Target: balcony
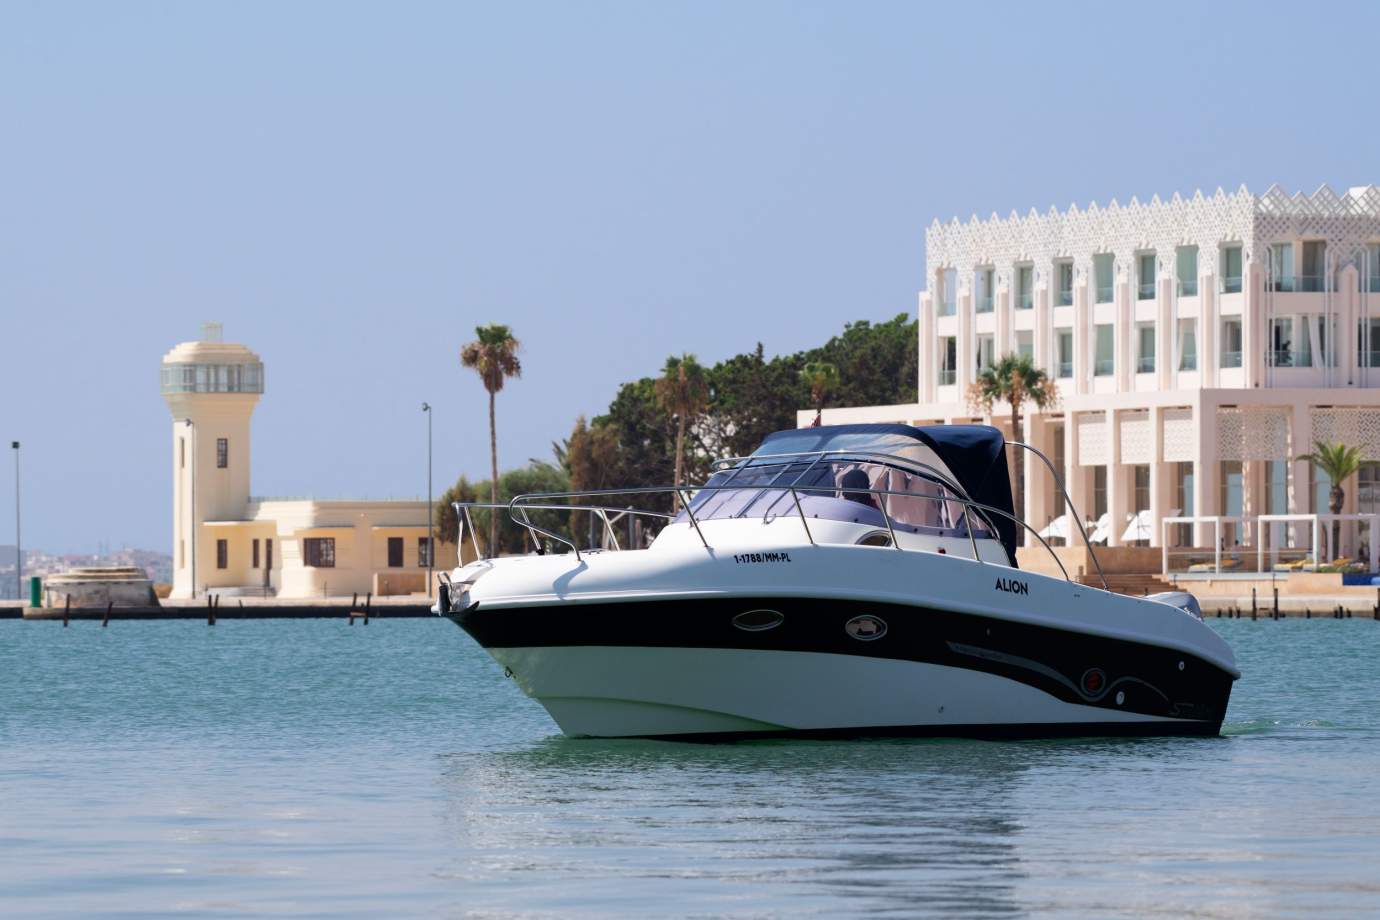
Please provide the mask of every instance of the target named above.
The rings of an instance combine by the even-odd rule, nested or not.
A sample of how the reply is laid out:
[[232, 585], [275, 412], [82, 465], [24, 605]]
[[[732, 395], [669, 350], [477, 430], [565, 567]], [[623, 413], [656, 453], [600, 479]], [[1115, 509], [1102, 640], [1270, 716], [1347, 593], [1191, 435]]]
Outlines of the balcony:
[[1364, 287], [1370, 292], [1380, 292], [1380, 274], [1372, 276], [1369, 280], [1369, 284]]
[[1197, 279], [1181, 280], [1178, 283], [1179, 297], [1194, 297], [1198, 295], [1198, 284]]
[[1017, 309], [1033, 309], [1033, 293], [1029, 292], [1022, 292], [1018, 294], [1017, 305]]
[[1234, 351], [1223, 351], [1221, 358], [1221, 367], [1225, 369], [1228, 368], [1240, 368], [1242, 365], [1242, 352], [1238, 350]]
[[994, 311], [994, 297], [990, 294], [986, 294], [978, 297], [975, 307], [975, 313], [989, 313]]
[[1296, 290], [1302, 292], [1321, 292], [1325, 290], [1325, 277], [1321, 275], [1301, 275], [1297, 277], [1297, 285]]
[[1114, 372], [1114, 359], [1106, 358], [1096, 360], [1094, 364], [1094, 376], [1111, 376]]
[[1242, 276], [1228, 276], [1223, 278], [1221, 288], [1222, 293], [1240, 293], [1242, 290]]
[[1380, 368], [1380, 350], [1372, 349], [1369, 353], [1369, 362], [1366, 361], [1367, 353], [1364, 349], [1359, 349], [1357, 355], [1357, 362], [1358, 366], [1372, 368]]
[[1292, 349], [1275, 349], [1268, 353], [1272, 367], [1291, 367], [1296, 366]]
[[956, 381], [956, 373], [955, 369], [940, 369], [938, 372], [937, 384], [941, 386], [953, 385]]
[[1139, 283], [1137, 288], [1139, 300], [1152, 300], [1156, 297], [1155, 288], [1155, 283], [1152, 279], [1151, 281], [1143, 281]]
[[1114, 290], [1112, 285], [1109, 284], [1104, 286], [1098, 286], [1096, 292], [1096, 303], [1111, 303], [1114, 299]]
[[956, 311], [956, 305], [954, 302], [941, 300], [937, 305], [936, 312], [938, 316], [948, 316], [955, 315]]
[[1056, 306], [1070, 306], [1073, 302], [1073, 294], [1072, 289], [1062, 289], [1057, 292], [1056, 301]]
[[1281, 275], [1268, 279], [1267, 284], [1267, 290], [1274, 292], [1294, 292], [1297, 288], [1297, 279], [1292, 275]]
[[1179, 371], [1197, 371], [1196, 353], [1187, 353], [1180, 356]]
[[1155, 370], [1155, 357], [1151, 355], [1138, 356], [1136, 368], [1137, 373], [1153, 373]]
[[1068, 379], [1073, 377], [1073, 361], [1062, 361], [1057, 363], [1057, 377], [1060, 379]]

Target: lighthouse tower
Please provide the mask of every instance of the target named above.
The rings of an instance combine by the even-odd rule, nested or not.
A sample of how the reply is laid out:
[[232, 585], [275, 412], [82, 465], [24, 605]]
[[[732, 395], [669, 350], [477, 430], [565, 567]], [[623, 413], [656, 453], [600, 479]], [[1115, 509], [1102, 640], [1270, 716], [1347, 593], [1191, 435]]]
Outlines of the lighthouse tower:
[[250, 492], [250, 424], [252, 413], [263, 392], [264, 376], [261, 358], [243, 345], [223, 342], [220, 323], [206, 323], [201, 340], [177, 345], [162, 358], [161, 392], [172, 414], [173, 520], [173, 597], [196, 597], [212, 572], [226, 563], [217, 557], [218, 543], [208, 532], [207, 522], [241, 522], [246, 516]]

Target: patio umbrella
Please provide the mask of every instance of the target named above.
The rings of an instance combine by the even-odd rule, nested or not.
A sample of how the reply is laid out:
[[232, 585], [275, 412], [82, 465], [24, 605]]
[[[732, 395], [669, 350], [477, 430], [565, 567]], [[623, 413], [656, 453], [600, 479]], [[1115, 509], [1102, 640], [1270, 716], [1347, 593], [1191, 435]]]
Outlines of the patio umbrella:
[[1105, 513], [1100, 516], [1088, 538], [1090, 543], [1106, 543], [1110, 537], [1111, 529], [1111, 518], [1110, 513]]
[[1056, 517], [1049, 522], [1038, 534], [1042, 538], [1048, 540], [1048, 539], [1059, 538], [1067, 540], [1070, 534], [1068, 517], [1067, 513]]
[[1151, 511], [1147, 509], [1142, 509], [1132, 516], [1126, 529], [1121, 537], [1122, 541], [1126, 542], [1150, 539], [1152, 530], [1151, 523]]

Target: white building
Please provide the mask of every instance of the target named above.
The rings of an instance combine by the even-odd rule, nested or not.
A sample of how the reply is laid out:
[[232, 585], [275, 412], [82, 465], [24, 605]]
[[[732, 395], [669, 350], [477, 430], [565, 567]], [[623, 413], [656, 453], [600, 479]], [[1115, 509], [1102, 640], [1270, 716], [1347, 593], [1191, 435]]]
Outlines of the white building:
[[[1127, 529], [1137, 511], [1149, 512], [1148, 542], [1213, 546], [1214, 528], [1206, 522], [1160, 528], [1160, 519], [1169, 515], [1227, 516], [1220, 542], [1229, 547], [1255, 543], [1255, 517], [1266, 514], [1327, 512], [1327, 484], [1309, 463], [1294, 460], [1317, 440], [1361, 446], [1366, 463], [1355, 482], [1347, 483], [1347, 512], [1374, 512], [1380, 504], [1380, 297], [1380, 235], [1380, 189], [1368, 185], [1339, 196], [1328, 189], [1290, 196], [1275, 186], [1259, 197], [1247, 191], [1100, 206], [931, 225], [926, 234], [928, 288], [919, 297], [919, 404], [826, 410], [825, 422], [900, 421], [920, 424], [979, 420], [964, 395], [979, 369], [1008, 352], [1024, 351], [1058, 381], [1059, 406], [1026, 418], [1026, 440], [1048, 453], [1064, 473], [1073, 501], [1090, 522], [1108, 514], [1107, 542], [1115, 547], [1135, 535]], [[1049, 475], [1027, 463], [1024, 517], [1038, 529], [1061, 513]], [[1270, 524], [1263, 532], [1265, 542], [1307, 540], [1303, 526]], [[1366, 526], [1351, 524], [1340, 550], [1353, 554], [1367, 548]], [[1005, 426], [1003, 406], [992, 421]]]
[[[172, 413], [173, 523], [173, 597], [190, 597], [208, 590], [298, 598], [373, 593], [379, 596], [427, 591], [429, 510], [426, 501], [351, 501], [285, 500], [250, 496], [250, 419], [264, 389], [264, 367], [258, 356], [243, 345], [222, 342], [219, 324], [208, 324], [203, 340], [179, 344], [162, 358], [161, 391]], [[441, 544], [434, 568], [444, 571], [454, 564], [454, 547]]]

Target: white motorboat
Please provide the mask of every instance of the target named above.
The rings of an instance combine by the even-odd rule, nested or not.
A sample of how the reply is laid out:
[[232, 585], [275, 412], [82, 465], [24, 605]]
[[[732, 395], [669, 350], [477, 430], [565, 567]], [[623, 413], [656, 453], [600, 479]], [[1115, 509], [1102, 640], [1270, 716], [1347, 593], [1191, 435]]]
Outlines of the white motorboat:
[[[459, 504], [461, 526], [473, 534], [471, 508], [488, 507], [528, 529], [541, 554], [479, 559], [453, 571], [436, 607], [482, 645], [522, 690], [542, 704], [567, 736], [704, 737], [770, 735], [969, 735], [996, 736], [1217, 734], [1237, 672], [1231, 648], [1203, 622], [1191, 595], [1176, 593], [1140, 598], [1016, 568], [1017, 529], [1048, 545], [1013, 514], [1005, 441], [998, 430], [983, 426], [886, 425], [827, 426], [777, 432], [749, 457], [719, 461], [705, 485], [628, 491], [678, 496], [681, 512], [634, 511], [664, 525], [645, 548], [620, 548], [609, 515], [627, 512], [627, 491], [522, 495], [506, 505]], [[532, 521], [535, 512], [569, 508], [572, 502], [602, 524], [599, 548]]]

